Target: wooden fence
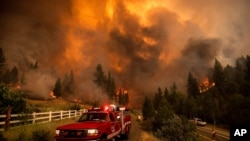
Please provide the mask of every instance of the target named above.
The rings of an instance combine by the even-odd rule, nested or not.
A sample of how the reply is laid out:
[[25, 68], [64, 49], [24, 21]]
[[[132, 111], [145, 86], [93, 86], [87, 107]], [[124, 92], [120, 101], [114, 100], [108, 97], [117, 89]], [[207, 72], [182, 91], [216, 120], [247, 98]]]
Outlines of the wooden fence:
[[[7, 126], [11, 127], [26, 124], [33, 124], [44, 123], [59, 120], [76, 117], [81, 115], [83, 113], [87, 111], [86, 109], [83, 109], [79, 110], [75, 110], [59, 111], [55, 111], [35, 113], [35, 112], [31, 114], [12, 114], [10, 119], [9, 121], [9, 125]], [[6, 120], [6, 115], [0, 115], [0, 130], [3, 130], [5, 126], [7, 121]]]

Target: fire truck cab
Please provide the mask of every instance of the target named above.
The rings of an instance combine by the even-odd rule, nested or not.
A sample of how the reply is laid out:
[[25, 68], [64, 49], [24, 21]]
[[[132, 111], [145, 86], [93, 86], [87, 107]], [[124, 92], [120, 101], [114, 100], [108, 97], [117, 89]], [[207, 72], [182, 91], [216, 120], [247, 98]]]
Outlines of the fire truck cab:
[[129, 137], [129, 133], [131, 126], [131, 118], [130, 113], [128, 109], [124, 108], [115, 107], [114, 105], [110, 105], [110, 106], [99, 107], [95, 107], [88, 109], [88, 112], [82, 114], [77, 123], [69, 124], [62, 126], [56, 128], [56, 133], [55, 137], [56, 141], [74, 141], [91, 140], [102, 141], [111, 140], [117, 138], [123, 137], [126, 139], [130, 138]]

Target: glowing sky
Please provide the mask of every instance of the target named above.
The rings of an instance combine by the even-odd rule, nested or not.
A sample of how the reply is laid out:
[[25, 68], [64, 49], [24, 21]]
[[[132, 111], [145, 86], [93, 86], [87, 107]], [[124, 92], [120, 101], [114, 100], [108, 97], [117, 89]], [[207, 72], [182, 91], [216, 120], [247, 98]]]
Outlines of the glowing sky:
[[[32, 87], [37, 89], [36, 93], [43, 95], [48, 95], [49, 91], [52, 89], [57, 78], [63, 76], [73, 70], [78, 84], [77, 90], [80, 95], [92, 95], [97, 96], [99, 92], [94, 90], [96, 88], [93, 82], [93, 73], [97, 64], [101, 64], [106, 72], [110, 71], [114, 76], [118, 87], [125, 87], [135, 97], [145, 92], [154, 91], [159, 87], [168, 87], [175, 82], [180, 89], [184, 91], [188, 72], [193, 72], [195, 76], [200, 80], [204, 79], [207, 69], [213, 66], [215, 57], [224, 65], [228, 64], [233, 65], [236, 58], [250, 54], [249, 44], [250, 22], [249, 12], [250, 4], [249, 0], [212, 0], [208, 1], [192, 0], [157, 0], [153, 1], [149, 0], [54, 0], [47, 1], [41, 0], [28, 0], [24, 1], [16, 0], [2, 0], [0, 7], [0, 45], [6, 54], [9, 68], [16, 66], [20, 69], [20, 74], [24, 73], [30, 82], [36, 77], [37, 81], [32, 83]], [[27, 72], [29, 64], [39, 61], [39, 72]]]

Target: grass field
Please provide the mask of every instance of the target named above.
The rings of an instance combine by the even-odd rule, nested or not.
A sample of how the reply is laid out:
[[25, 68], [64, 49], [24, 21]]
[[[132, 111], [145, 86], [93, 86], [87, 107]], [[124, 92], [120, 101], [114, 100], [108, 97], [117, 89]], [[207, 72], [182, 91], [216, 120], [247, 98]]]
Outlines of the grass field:
[[[35, 100], [25, 99], [26, 101], [27, 108], [33, 110], [37, 110], [43, 112], [51, 111], [64, 110], [68, 110], [74, 105], [77, 103], [72, 102], [68, 102], [68, 101], [62, 99], [58, 100]], [[82, 104], [78, 104], [76, 105], [79, 105], [81, 109], [88, 108], [90, 107], [90, 105]]]
[[33, 141], [33, 136], [36, 136], [36, 140], [35, 141], [40, 141], [38, 140], [45, 141], [53, 141], [54, 139], [54, 135], [56, 127], [70, 123], [72, 123], [76, 121], [78, 119], [73, 118], [71, 119], [67, 119], [45, 123], [32, 125], [27, 125], [15, 127], [13, 127], [7, 131], [3, 132], [3, 136], [9, 141]]
[[[21, 126], [13, 127], [12, 127], [7, 131], [2, 132], [3, 136], [9, 141], [33, 141], [32, 136], [40, 136], [44, 137], [41, 140], [44, 141], [48, 140], [49, 141], [53, 141], [54, 139], [54, 135], [56, 127], [67, 124], [68, 123], [72, 123], [76, 121], [78, 119], [71, 118], [73, 119], [66, 119], [58, 121], [54, 121], [46, 123], [36, 124], [33, 125], [29, 124]], [[72, 102], [69, 102], [65, 100], [59, 99], [61, 100], [37, 100], [25, 99], [27, 108], [29, 111], [42, 112], [55, 111], [64, 110], [68, 110], [73, 107], [76, 103]], [[78, 105], [80, 106], [80, 109], [85, 109], [90, 107], [89, 105], [81, 104], [77, 104]], [[36, 141], [40, 140], [39, 139], [36, 139]]]
[[[33, 124], [24, 125], [22, 126], [12, 127], [7, 131], [1, 132], [3, 133], [3, 137], [10, 141], [54, 141], [54, 139], [55, 131], [56, 127], [70, 123], [74, 123], [78, 118], [77, 116], [77, 118], [67, 119], [45, 123], [37, 124], [31, 125]], [[75, 103], [64, 101], [66, 100], [34, 100], [26, 99], [26, 103], [28, 108], [32, 109], [36, 109], [42, 112], [51, 111], [65, 110], [69, 110], [70, 107], [75, 104]], [[141, 140], [144, 141], [158, 141], [158, 139], [151, 134], [143, 131]], [[140, 115], [141, 115], [141, 111], [137, 109], [131, 109], [132, 116], [135, 120], [139, 114]], [[81, 109], [88, 108], [91, 106], [82, 104], [80, 105]]]

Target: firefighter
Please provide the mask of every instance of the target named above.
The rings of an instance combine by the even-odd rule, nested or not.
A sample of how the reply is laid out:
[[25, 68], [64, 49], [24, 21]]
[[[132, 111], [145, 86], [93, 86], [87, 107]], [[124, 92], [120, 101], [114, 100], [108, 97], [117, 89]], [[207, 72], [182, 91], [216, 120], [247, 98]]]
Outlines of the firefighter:
[[216, 133], [216, 131], [212, 128], [211, 132], [212, 136], [212, 137], [210, 138], [215, 139]]

